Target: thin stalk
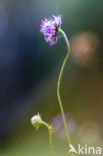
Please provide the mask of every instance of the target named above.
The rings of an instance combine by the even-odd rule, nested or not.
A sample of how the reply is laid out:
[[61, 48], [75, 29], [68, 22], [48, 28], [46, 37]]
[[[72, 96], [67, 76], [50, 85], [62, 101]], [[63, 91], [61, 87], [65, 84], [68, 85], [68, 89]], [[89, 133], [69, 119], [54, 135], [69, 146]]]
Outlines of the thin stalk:
[[50, 143], [51, 149], [53, 156], [55, 155], [54, 152], [52, 139], [52, 132], [50, 130]]
[[70, 47], [68, 39], [65, 33], [61, 28], [60, 31], [63, 35], [67, 44], [68, 51], [63, 63], [61, 68], [58, 80], [57, 89], [57, 93], [58, 101], [60, 106], [61, 112], [63, 119], [64, 125], [66, 132], [68, 142], [69, 146], [71, 144], [71, 140], [69, 134], [66, 120], [63, 107], [62, 102], [60, 95], [60, 87], [63, 74], [64, 70], [65, 67], [70, 55]]
[[43, 121], [41, 122], [48, 128], [50, 140], [50, 148], [51, 146], [52, 155], [55, 156], [54, 151], [52, 139], [52, 135], [53, 129], [52, 124], [51, 126], [47, 123]]

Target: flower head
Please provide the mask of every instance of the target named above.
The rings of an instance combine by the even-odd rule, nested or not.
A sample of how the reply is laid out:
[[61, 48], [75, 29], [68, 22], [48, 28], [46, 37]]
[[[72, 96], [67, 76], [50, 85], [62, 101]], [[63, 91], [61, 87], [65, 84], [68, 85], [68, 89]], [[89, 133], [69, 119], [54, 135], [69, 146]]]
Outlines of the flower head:
[[39, 114], [39, 113], [36, 115], [35, 115], [31, 118], [31, 122], [34, 127], [36, 127], [37, 130], [41, 125], [42, 127], [43, 122]]
[[58, 34], [60, 30], [60, 27], [62, 23], [61, 16], [59, 15], [57, 16], [53, 16], [48, 19], [45, 17], [45, 19], [41, 21], [40, 26], [40, 31], [43, 35], [44, 36], [44, 40], [51, 46], [53, 46], [57, 41]]

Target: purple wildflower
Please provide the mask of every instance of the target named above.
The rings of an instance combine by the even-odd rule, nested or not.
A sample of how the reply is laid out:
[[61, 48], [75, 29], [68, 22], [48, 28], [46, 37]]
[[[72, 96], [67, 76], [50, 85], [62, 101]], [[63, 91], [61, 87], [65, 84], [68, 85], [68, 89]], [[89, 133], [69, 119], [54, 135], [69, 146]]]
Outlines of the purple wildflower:
[[45, 19], [41, 21], [40, 26], [40, 32], [43, 34], [45, 42], [46, 42], [50, 45], [48, 46], [53, 46], [57, 41], [58, 34], [60, 29], [60, 27], [62, 23], [61, 16], [57, 16], [56, 18], [56, 16], [52, 16], [52, 17], [49, 18], [51, 19], [47, 19], [45, 16]]

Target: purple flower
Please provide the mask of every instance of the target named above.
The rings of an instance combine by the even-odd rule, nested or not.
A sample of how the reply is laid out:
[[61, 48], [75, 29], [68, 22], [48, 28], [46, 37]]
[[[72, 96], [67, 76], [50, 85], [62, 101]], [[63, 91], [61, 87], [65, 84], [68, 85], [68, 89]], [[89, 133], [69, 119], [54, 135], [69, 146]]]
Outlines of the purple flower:
[[57, 41], [58, 34], [60, 29], [60, 27], [62, 23], [61, 17], [59, 14], [56, 18], [56, 16], [53, 16], [48, 19], [45, 17], [45, 19], [41, 21], [40, 26], [40, 32], [43, 34], [45, 42], [46, 42], [50, 45], [48, 46], [53, 46]]

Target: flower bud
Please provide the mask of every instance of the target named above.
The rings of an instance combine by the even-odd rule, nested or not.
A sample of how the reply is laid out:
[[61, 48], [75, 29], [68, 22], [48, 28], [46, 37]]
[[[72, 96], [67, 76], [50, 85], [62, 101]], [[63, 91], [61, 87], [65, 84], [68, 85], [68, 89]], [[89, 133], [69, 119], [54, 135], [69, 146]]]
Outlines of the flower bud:
[[33, 116], [31, 119], [31, 124], [35, 127], [36, 127], [37, 130], [41, 125], [42, 127], [43, 122], [39, 114], [38, 112], [38, 114]]

